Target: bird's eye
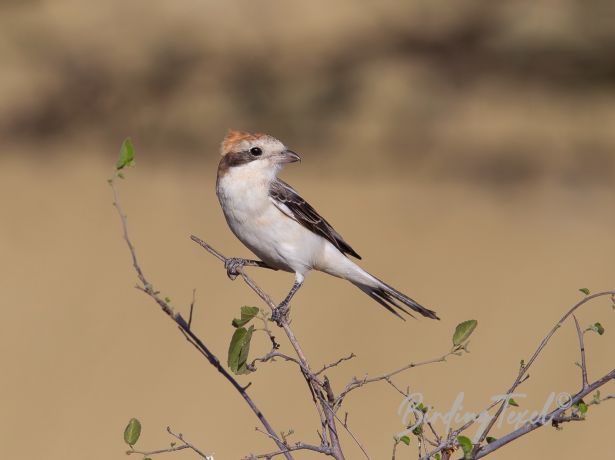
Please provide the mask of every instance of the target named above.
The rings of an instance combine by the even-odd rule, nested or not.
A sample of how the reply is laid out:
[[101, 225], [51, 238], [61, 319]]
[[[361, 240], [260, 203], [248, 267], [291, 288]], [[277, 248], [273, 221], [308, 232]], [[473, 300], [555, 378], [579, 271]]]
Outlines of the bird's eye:
[[258, 156], [262, 155], [262, 149], [258, 147], [253, 147], [250, 149], [250, 153], [254, 156]]

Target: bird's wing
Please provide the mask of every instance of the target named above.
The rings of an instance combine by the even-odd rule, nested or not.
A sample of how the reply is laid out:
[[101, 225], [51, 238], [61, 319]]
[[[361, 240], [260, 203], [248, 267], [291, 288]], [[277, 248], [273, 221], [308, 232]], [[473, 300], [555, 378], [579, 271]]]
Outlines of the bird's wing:
[[277, 178], [271, 185], [269, 192], [269, 197], [276, 207], [289, 217], [293, 219], [311, 231], [325, 238], [341, 251], [344, 254], [348, 254], [360, 259], [361, 258], [333, 227], [308, 203], [289, 185]]

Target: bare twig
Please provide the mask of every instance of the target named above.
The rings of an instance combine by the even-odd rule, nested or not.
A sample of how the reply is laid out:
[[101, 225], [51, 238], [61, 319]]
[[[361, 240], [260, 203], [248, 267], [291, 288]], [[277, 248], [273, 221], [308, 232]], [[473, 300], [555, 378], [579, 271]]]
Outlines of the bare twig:
[[[310, 390], [317, 411], [321, 419], [321, 424], [328, 434], [331, 447], [330, 455], [339, 460], [343, 460], [344, 456], [342, 451], [336, 426], [336, 418], [330, 414], [329, 404], [326, 398], [321, 394], [324, 389], [323, 383], [311, 369], [309, 362], [287, 320], [282, 320], [280, 324], [297, 355], [303, 375]], [[261, 289], [245, 272], [240, 266], [237, 270], [246, 284], [273, 310], [277, 306], [268, 294]], [[217, 258], [224, 263], [228, 260], [226, 257], [200, 238], [192, 234], [191, 239]]]
[[[521, 428], [481, 448], [482, 443], [491, 429], [495, 424], [509, 401], [507, 396], [490, 404], [483, 412], [487, 412], [497, 405], [500, 406], [491, 419], [475, 445], [473, 455], [481, 453], [479, 458], [484, 456], [512, 440], [524, 435], [545, 424], [538, 425], [528, 430]], [[615, 291], [604, 291], [586, 297], [572, 306], [562, 317], [542, 340], [536, 350], [527, 363], [522, 365], [515, 380], [506, 395], [512, 394], [517, 387], [529, 377], [528, 370], [554, 334], [561, 326], [565, 320], [569, 317], [580, 307], [595, 298], [606, 296], [615, 297]], [[474, 418], [455, 430], [451, 430], [445, 439], [441, 442], [437, 448], [421, 457], [420, 460], [428, 460], [438, 452], [442, 452], [444, 458], [445, 451], [455, 448], [458, 444], [456, 440], [457, 436], [475, 423], [478, 419]], [[615, 370], [590, 385], [585, 387], [572, 397], [574, 402], [579, 400], [588, 393], [609, 381], [613, 377], [609, 377]], [[553, 411], [550, 415], [557, 417], [561, 416], [563, 412], [557, 413]], [[510, 439], [503, 444], [500, 444], [501, 439]], [[514, 434], [514, 438], [508, 438]], [[484, 450], [489, 447], [488, 451]]]
[[[534, 430], [542, 426], [549, 421], [556, 421], [569, 407], [559, 407], [551, 412], [545, 417], [541, 417], [533, 423], [528, 423], [516, 430], [484, 446], [478, 450], [474, 458], [478, 459], [487, 455], [520, 437], [525, 435]], [[582, 398], [615, 378], [615, 368], [606, 375], [585, 387], [571, 398], [570, 404], [577, 404]]]
[[573, 313], [573, 317], [575, 324], [579, 341], [580, 352], [581, 356], [581, 364], [582, 384], [582, 388], [586, 388], [588, 385], [588, 380], [586, 362], [586, 358], [584, 342], [584, 335], [581, 329], [578, 321], [575, 315]]
[[355, 353], [351, 353], [351, 354], [345, 357], [343, 357], [332, 363], [324, 365], [323, 368], [316, 372], [315, 373], [314, 375], [318, 376], [326, 370], [337, 366], [343, 362], [346, 361], [350, 360], [356, 357]]
[[[168, 302], [161, 298], [154, 289], [152, 284], [147, 280], [138, 262], [135, 248], [130, 239], [128, 229], [127, 218], [123, 210], [119, 201], [119, 195], [114, 181], [110, 179], [109, 183], [112, 189], [114, 200], [113, 204], [117, 211], [121, 222], [124, 240], [128, 246], [134, 268], [141, 285], [137, 287], [153, 299], [160, 307], [177, 325], [188, 341], [198, 349], [225, 379], [229, 381], [240, 394], [273, 439], [279, 449], [284, 449], [284, 445], [265, 416], [245, 390], [226, 370], [221, 364], [218, 358], [215, 356], [198, 336], [192, 332], [190, 325], [180, 314], [175, 312]], [[287, 460], [292, 460], [292, 455], [286, 451], [285, 456]]]
[[423, 361], [410, 363], [400, 368], [385, 374], [370, 378], [366, 376], [360, 380], [355, 377], [352, 380], [339, 395], [335, 403], [336, 408], [340, 406], [343, 400], [350, 392], [367, 384], [383, 381], [388, 381], [391, 385], [390, 378], [406, 370], [417, 367], [440, 362], [444, 362], [451, 355], [455, 353], [451, 351], [439, 357]]
[[255, 455], [253, 454], [247, 456], [242, 460], [247, 460], [266, 459], [268, 460], [280, 455], [282, 455], [289, 452], [301, 450], [308, 450], [331, 456], [331, 449], [327, 446], [322, 446], [312, 445], [300, 442], [285, 447], [284, 450], [280, 450], [262, 454]]
[[[525, 365], [520, 370], [516, 379], [506, 394], [511, 394], [521, 382], [523, 378], [536, 359], [554, 334], [561, 327], [565, 320], [575, 312], [578, 308], [595, 298], [603, 296], [611, 296], [615, 295], [615, 291], [606, 291], [590, 295], [585, 297], [570, 308], [555, 325], [543, 339], [534, 353]], [[506, 407], [507, 400], [505, 397], [497, 411], [491, 419], [479, 439], [479, 443], [485, 440], [490, 431], [493, 427]]]
[[185, 440], [182, 434], [176, 434], [167, 426], [166, 431], [171, 435], [183, 443], [176, 446], [172, 446], [168, 448], [149, 451], [142, 451], [133, 449], [126, 451], [127, 455], [135, 454], [139, 454], [145, 456], [145, 457], [163, 453], [168, 453], [182, 450], [186, 449], [190, 449], [203, 458], [207, 460], [211, 459], [212, 457], [205, 454], [198, 448], [191, 443]]
[[295, 358], [284, 354], [277, 351], [272, 350], [263, 356], [253, 359], [252, 362], [247, 365], [248, 369], [252, 371], [256, 370], [256, 363], [261, 362], [265, 363], [266, 362], [275, 360], [275, 358], [279, 358], [296, 364], [303, 370], [301, 362]]

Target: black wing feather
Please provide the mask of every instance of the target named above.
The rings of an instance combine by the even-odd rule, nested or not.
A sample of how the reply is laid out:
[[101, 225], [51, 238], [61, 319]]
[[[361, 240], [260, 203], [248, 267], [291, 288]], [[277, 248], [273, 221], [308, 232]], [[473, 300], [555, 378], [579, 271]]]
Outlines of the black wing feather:
[[269, 193], [270, 197], [278, 203], [285, 206], [292, 214], [292, 218], [311, 231], [325, 238], [340, 250], [344, 254], [348, 254], [360, 259], [361, 258], [333, 227], [308, 203], [289, 185], [277, 178], [271, 185]]

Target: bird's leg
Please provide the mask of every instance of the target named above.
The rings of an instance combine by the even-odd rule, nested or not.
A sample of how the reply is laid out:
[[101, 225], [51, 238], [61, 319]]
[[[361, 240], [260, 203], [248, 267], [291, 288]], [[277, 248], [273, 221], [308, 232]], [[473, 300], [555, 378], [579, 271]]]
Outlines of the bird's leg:
[[284, 300], [272, 311], [271, 320], [275, 322], [279, 326], [281, 326], [283, 321], [287, 320], [288, 318], [290, 303], [291, 300], [295, 294], [303, 284], [304, 277], [300, 274], [296, 274], [296, 279], [290, 291]]
[[278, 270], [272, 267], [271, 267], [264, 262], [258, 260], [254, 260], [239, 258], [226, 258], [225, 261], [225, 268], [227, 272], [227, 276], [232, 280], [233, 280], [240, 274], [239, 271], [242, 267], [247, 266], [253, 266], [275, 270]]

